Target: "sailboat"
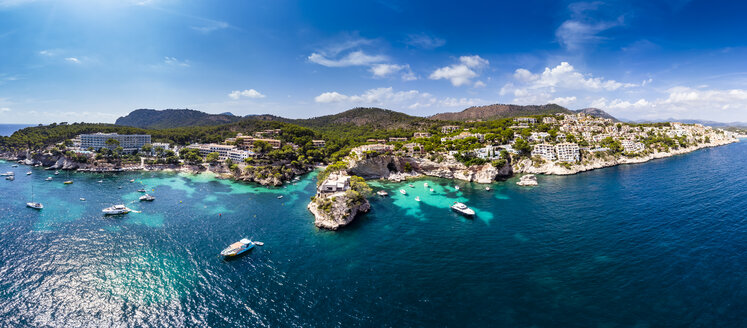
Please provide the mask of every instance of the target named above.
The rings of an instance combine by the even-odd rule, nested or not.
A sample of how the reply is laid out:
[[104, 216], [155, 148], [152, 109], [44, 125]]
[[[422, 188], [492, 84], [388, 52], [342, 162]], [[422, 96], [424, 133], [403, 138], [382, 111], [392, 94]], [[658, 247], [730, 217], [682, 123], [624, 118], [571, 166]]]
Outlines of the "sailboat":
[[43, 209], [43, 205], [41, 203], [33, 201], [34, 197], [33, 188], [33, 183], [31, 186], [31, 202], [27, 202], [26, 205], [27, 207], [39, 210]]

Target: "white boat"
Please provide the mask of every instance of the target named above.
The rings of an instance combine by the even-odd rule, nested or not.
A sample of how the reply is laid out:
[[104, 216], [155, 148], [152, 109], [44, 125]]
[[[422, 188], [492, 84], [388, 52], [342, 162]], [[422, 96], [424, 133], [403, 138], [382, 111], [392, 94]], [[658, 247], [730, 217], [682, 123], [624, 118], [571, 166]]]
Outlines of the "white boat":
[[133, 179], [129, 180], [131, 183], [134, 183], [135, 181], [136, 180]]
[[33, 188], [33, 184], [31, 184], [31, 202], [27, 202], [26, 205], [26, 206], [34, 209], [39, 209], [37, 210], [43, 209], [43, 205], [42, 204], [38, 202], [34, 202], [34, 195]]
[[388, 193], [386, 191], [382, 190], [381, 190], [376, 193], [380, 196], [388, 196]]
[[14, 167], [14, 168], [19, 166], [17, 165], [19, 164], [13, 164], [12, 167]]
[[96, 182], [98, 183], [103, 183], [103, 180], [99, 180], [99, 181]]
[[234, 256], [239, 255], [253, 248], [255, 245], [251, 240], [244, 238], [239, 241], [232, 244], [223, 250], [222, 250], [220, 254], [225, 257], [230, 257]]
[[473, 216], [475, 215], [475, 211], [466, 206], [464, 203], [459, 202], [455, 202], [451, 207], [451, 209], [457, 212], [466, 216]]
[[71, 184], [74, 182], [72, 180], [68, 180], [63, 182], [65, 184]]
[[59, 175], [59, 171], [55, 171], [54, 175], [55, 173], [55, 175]]
[[35, 202], [28, 202], [27, 204], [26, 202], [26, 206], [30, 208], [37, 209], [43, 209], [43, 205], [41, 203]]
[[432, 188], [429, 189], [431, 190], [429, 191], [434, 192], [434, 189]]
[[453, 187], [456, 189], [454, 190], [460, 190], [460, 187], [458, 186]]
[[26, 175], [30, 175], [33, 173], [30, 171], [26, 173]]
[[144, 189], [140, 189], [136, 191], [143, 193], [144, 193], [147, 191]]
[[131, 210], [124, 205], [122, 204], [118, 204], [120, 205], [116, 205], [103, 209], [102, 212], [106, 215], [111, 215], [126, 214], [130, 212]]
[[409, 187], [414, 188], [414, 185], [413, 184], [409, 184]]
[[13, 172], [9, 172], [11, 171], [4, 173], [0, 174], [0, 176], [13, 176], [16, 174]]
[[155, 197], [151, 195], [147, 194], [144, 195], [140, 197], [139, 198], [140, 201], [151, 201], [155, 200]]
[[51, 177], [49, 177], [44, 180], [46, 181], [51, 181], [54, 179]]
[[487, 191], [490, 191], [492, 189], [489, 187], [485, 187], [486, 192]]
[[6, 176], [6, 178], [4, 179], [12, 181], [16, 178], [15, 177], [11, 175], [12, 176]]
[[425, 184], [424, 182], [424, 187], [427, 188], [429, 187], [427, 186], [429, 186], [427, 182]]
[[80, 201], [84, 201], [87, 199], [83, 198], [80, 198]]
[[281, 195], [277, 196], [278, 199], [282, 199], [283, 197], [283, 195]]
[[414, 200], [419, 202], [420, 200], [420, 198], [421, 197], [417, 196], [414, 198], [416, 199]]
[[399, 192], [404, 195], [406, 194], [406, 191], [404, 189], [400, 189]]

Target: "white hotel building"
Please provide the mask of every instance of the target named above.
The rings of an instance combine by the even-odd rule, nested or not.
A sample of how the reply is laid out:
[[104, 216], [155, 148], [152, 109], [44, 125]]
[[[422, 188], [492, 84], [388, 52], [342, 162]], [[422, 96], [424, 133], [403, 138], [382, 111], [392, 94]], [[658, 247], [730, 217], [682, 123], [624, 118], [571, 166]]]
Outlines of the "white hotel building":
[[151, 144], [151, 135], [120, 135], [116, 133], [96, 133], [94, 134], [82, 134], [79, 136], [81, 149], [87, 149], [92, 148], [95, 150], [108, 147], [106, 143], [107, 140], [112, 139], [117, 140], [125, 152], [133, 152], [142, 148], [146, 144]]
[[571, 162], [576, 162], [580, 161], [580, 150], [579, 146], [575, 143], [560, 143], [555, 146], [555, 150], [557, 154], [558, 161]]

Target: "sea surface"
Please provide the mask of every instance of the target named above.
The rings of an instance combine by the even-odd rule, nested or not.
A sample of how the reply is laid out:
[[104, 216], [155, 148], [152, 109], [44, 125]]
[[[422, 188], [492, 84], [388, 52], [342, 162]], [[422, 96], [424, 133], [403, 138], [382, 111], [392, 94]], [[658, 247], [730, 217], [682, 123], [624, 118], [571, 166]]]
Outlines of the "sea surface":
[[0, 124], [0, 136], [9, 136], [13, 134], [15, 131], [28, 127], [33, 126], [35, 125], [25, 124]]
[[[539, 176], [539, 187], [518, 187], [515, 178], [493, 184], [488, 192], [482, 185], [427, 178], [404, 183], [371, 182], [375, 189], [387, 189], [392, 197], [371, 199], [372, 210], [338, 233], [316, 229], [306, 206], [314, 192], [315, 173], [278, 189], [214, 179], [211, 175], [144, 173], [105, 174], [53, 172], [0, 162], [0, 172], [16, 171], [16, 181], [0, 180], [0, 320], [2, 326], [191, 327], [465, 327], [747, 327], [747, 141], [646, 163], [602, 169], [571, 176]], [[265, 242], [244, 256], [226, 261], [218, 255], [222, 248], [244, 237]], [[120, 217], [103, 217], [100, 209], [121, 202], [138, 211]], [[478, 212], [474, 220], [458, 216], [447, 207], [455, 201], [464, 201]], [[157, 197], [153, 203], [137, 202], [140, 187]], [[40, 212], [24, 206], [33, 196], [44, 203]]]

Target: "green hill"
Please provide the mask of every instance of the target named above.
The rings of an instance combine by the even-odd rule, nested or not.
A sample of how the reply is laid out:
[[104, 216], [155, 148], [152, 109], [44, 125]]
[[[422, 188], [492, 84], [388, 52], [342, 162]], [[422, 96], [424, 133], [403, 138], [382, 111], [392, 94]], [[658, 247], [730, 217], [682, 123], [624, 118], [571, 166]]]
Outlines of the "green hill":
[[555, 104], [539, 105], [526, 105], [526, 106], [506, 104], [495, 104], [491, 105], [470, 107], [460, 112], [442, 113], [431, 116], [430, 119], [439, 120], [461, 121], [472, 120], [481, 120], [486, 121], [520, 116], [549, 114], [562, 113], [571, 113], [573, 112], [561, 106]]
[[130, 113], [126, 116], [118, 118], [114, 125], [128, 126], [149, 129], [162, 129], [195, 126], [209, 126], [218, 125], [236, 122], [242, 119], [241, 117], [225, 114], [210, 114], [194, 110], [186, 109], [168, 109], [164, 110], [144, 109], [139, 109]]

